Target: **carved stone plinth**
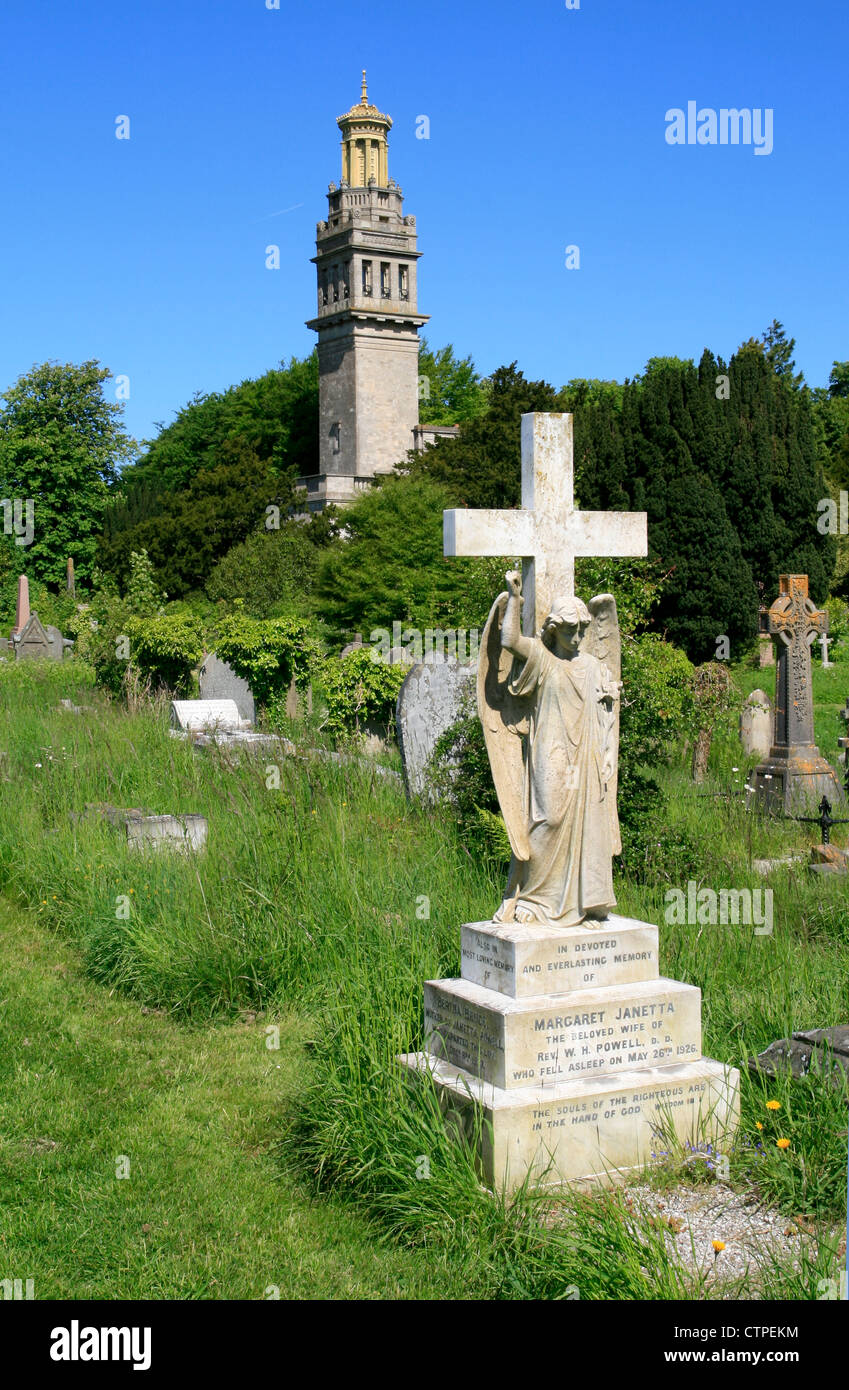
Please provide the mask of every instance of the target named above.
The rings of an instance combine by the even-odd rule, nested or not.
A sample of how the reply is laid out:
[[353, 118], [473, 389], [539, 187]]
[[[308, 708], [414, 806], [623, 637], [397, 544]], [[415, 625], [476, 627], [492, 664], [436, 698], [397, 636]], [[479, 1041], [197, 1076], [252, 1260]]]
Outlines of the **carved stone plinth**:
[[530, 1172], [534, 1181], [549, 1185], [612, 1179], [649, 1161], [672, 1131], [682, 1142], [708, 1139], [719, 1147], [738, 1123], [739, 1072], [701, 1055], [700, 990], [658, 976], [657, 927], [613, 914], [604, 921], [587, 921], [575, 928], [477, 922], [462, 927], [462, 978], [425, 983], [426, 1052], [407, 1054], [399, 1060], [414, 1075], [427, 1071], [435, 1084], [447, 1123], [473, 1143], [481, 1178], [493, 1190], [514, 1190]]

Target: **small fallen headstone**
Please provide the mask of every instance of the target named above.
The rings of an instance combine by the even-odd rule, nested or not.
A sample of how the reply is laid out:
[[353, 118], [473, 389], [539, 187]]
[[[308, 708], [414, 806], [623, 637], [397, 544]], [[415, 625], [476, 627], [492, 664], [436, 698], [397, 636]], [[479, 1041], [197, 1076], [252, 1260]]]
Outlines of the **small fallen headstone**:
[[760, 875], [765, 876], [776, 870], [791, 867], [802, 862], [805, 857], [802, 852], [773, 858], [756, 858], [752, 860], [752, 870]]
[[190, 851], [200, 851], [205, 847], [208, 836], [208, 820], [200, 814], [174, 815], [164, 814], [160, 815], [128, 815], [125, 821], [128, 847], [133, 850], [172, 848], [181, 848]]
[[849, 854], [845, 849], [829, 843], [816, 845], [811, 848], [809, 869], [814, 872], [822, 874], [846, 874], [849, 870]]
[[756, 1057], [750, 1058], [748, 1064], [750, 1072], [775, 1076], [788, 1072], [796, 1079], [812, 1074], [832, 1075], [835, 1084], [841, 1084], [841, 1070], [849, 1078], [849, 1026], [843, 1025], [828, 1028], [794, 1032], [791, 1037], [776, 1041]]
[[149, 813], [137, 808], [118, 808], [105, 803], [87, 803], [83, 815], [71, 812], [71, 818], [76, 821], [91, 818], [102, 819], [117, 829], [124, 829], [129, 848], [136, 850], [165, 848], [198, 851], [205, 847], [208, 836], [208, 822], [204, 816], [192, 813], [181, 815], [157, 814]]
[[209, 701], [222, 700], [231, 700], [235, 702], [240, 719], [254, 725], [256, 717], [255, 701], [248, 682], [237, 674], [229, 663], [219, 658], [214, 651], [204, 657], [198, 676], [200, 699]]
[[205, 699], [203, 700], [176, 700], [171, 702], [171, 723], [173, 727], [186, 731], [223, 732], [232, 732], [249, 728], [249, 722], [241, 718], [236, 702], [232, 699]]

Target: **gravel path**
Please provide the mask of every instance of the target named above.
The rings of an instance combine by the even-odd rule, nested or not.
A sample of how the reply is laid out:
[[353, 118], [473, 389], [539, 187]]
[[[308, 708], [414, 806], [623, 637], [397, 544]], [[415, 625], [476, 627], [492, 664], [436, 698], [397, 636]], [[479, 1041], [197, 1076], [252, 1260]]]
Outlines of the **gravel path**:
[[[645, 1184], [635, 1184], [622, 1190], [623, 1202], [638, 1216], [641, 1210], [654, 1218], [668, 1230], [682, 1263], [691, 1270], [700, 1270], [713, 1284], [736, 1279], [757, 1268], [756, 1254], [771, 1249], [784, 1256], [798, 1257], [804, 1238], [812, 1231], [802, 1218], [789, 1218], [761, 1204], [753, 1193], [735, 1191], [717, 1182], [705, 1186], [682, 1185], [659, 1190]], [[711, 1243], [715, 1240], [724, 1242], [725, 1248], [717, 1253]]]

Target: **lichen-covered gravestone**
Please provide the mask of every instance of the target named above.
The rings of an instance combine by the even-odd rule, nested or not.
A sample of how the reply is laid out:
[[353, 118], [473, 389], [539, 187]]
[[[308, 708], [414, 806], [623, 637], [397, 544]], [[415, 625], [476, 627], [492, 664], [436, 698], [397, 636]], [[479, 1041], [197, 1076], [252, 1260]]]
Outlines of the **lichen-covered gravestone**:
[[254, 698], [248, 682], [238, 675], [229, 663], [217, 657], [213, 651], [205, 656], [199, 671], [199, 692], [202, 700], [231, 700], [235, 702], [241, 719], [254, 725], [256, 717]]
[[24, 660], [38, 658], [49, 658], [52, 653], [52, 647], [50, 639], [37, 614], [32, 612], [15, 640], [16, 656], [18, 660]]
[[428, 765], [439, 737], [460, 718], [464, 696], [472, 689], [476, 668], [462, 665], [455, 659], [450, 657], [442, 661], [417, 664], [407, 675], [399, 693], [396, 711], [396, 727], [408, 796], [429, 796], [427, 773]]
[[824, 795], [833, 806], [843, 801], [843, 792], [833, 768], [821, 754], [814, 740], [813, 701], [811, 670], [811, 645], [817, 635], [828, 631], [828, 613], [817, 609], [808, 596], [808, 575], [779, 575], [780, 594], [770, 608], [762, 612], [760, 620], [777, 645], [776, 688], [772, 745], [766, 758], [752, 773], [752, 783], [757, 795], [751, 800], [788, 815], [811, 814]]
[[748, 697], [740, 717], [740, 735], [744, 753], [748, 756], [755, 756], [762, 759], [767, 757], [771, 747], [773, 722], [770, 696], [763, 690], [755, 689]]

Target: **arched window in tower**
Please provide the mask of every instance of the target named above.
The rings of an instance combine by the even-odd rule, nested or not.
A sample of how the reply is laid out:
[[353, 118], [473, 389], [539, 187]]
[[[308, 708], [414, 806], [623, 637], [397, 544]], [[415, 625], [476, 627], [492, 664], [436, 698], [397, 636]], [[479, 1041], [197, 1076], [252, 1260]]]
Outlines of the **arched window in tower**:
[[328, 304], [328, 283], [326, 270], [322, 270], [320, 278], [320, 303], [322, 307]]
[[342, 298], [347, 301], [349, 299], [350, 279], [350, 262], [346, 261], [342, 267]]
[[333, 265], [332, 270], [333, 302], [338, 302], [339, 296], [339, 269], [338, 265]]
[[373, 262], [365, 259], [362, 263], [362, 292], [364, 297], [372, 297], [373, 293], [373, 282], [372, 278]]
[[401, 300], [409, 300], [409, 286], [408, 265], [399, 265], [398, 270], [399, 296]]
[[387, 299], [391, 297], [391, 268], [389, 263], [381, 263], [380, 271], [381, 273], [381, 297]]
[[331, 426], [329, 431], [331, 443], [331, 452], [335, 455], [339, 455], [341, 448], [341, 428], [340, 424], [337, 420]]

